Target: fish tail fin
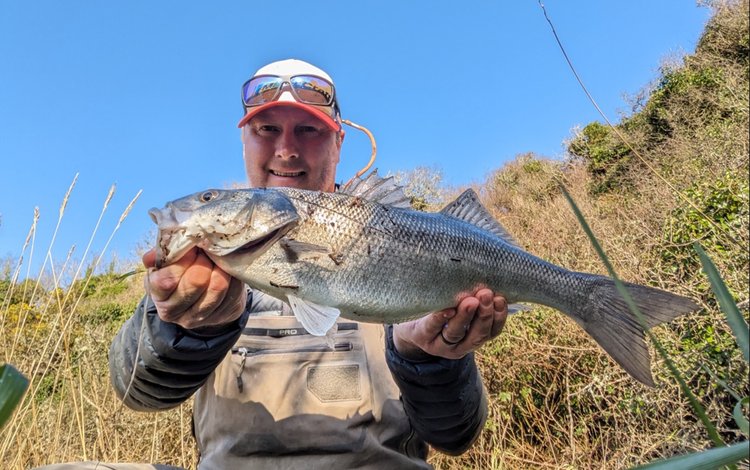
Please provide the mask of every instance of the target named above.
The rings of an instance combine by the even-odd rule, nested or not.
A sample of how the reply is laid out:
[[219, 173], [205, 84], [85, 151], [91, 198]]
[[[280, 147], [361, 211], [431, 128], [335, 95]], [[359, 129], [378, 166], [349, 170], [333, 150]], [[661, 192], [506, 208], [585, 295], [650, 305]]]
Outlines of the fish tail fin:
[[[593, 281], [593, 285], [588, 299], [588, 303], [580, 314], [573, 313], [574, 317], [605, 351], [635, 379], [649, 386], [654, 386], [650, 368], [650, 359], [644, 331], [636, 316], [631, 312], [625, 300], [617, 290], [613, 279], [597, 276]], [[678, 316], [697, 310], [699, 306], [688, 298], [655, 288], [628, 283], [624, 283], [649, 328], [671, 320]]]

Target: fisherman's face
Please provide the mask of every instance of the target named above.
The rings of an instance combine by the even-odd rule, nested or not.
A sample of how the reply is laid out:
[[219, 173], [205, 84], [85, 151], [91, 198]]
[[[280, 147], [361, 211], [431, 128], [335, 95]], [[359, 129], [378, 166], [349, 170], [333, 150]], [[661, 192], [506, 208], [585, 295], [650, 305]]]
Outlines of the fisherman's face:
[[278, 106], [263, 110], [252, 118], [242, 129], [243, 154], [248, 181], [251, 187], [294, 187], [302, 189], [327, 191], [332, 192], [335, 188], [336, 166], [340, 159], [341, 139], [320, 120], [304, 110], [290, 106]]

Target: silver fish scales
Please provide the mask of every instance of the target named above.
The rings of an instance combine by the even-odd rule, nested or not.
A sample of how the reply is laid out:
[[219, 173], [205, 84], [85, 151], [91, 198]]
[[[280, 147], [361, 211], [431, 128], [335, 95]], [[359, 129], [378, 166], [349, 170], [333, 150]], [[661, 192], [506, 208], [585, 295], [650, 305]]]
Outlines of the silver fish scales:
[[[193, 246], [201, 247], [219, 267], [253, 287], [288, 302], [304, 327], [313, 334], [325, 335], [339, 316], [365, 322], [398, 323], [458, 304], [460, 298], [483, 286], [503, 295], [510, 302], [532, 302], [558, 309], [576, 321], [627, 371], [639, 381], [652, 385], [648, 352], [643, 331], [616, 290], [612, 279], [594, 274], [574, 272], [545, 261], [522, 250], [484, 208], [473, 191], [467, 191], [437, 214], [412, 210], [401, 193], [387, 181], [372, 174], [347, 192], [327, 193], [286, 188], [205, 191], [168, 203], [166, 207], [149, 211], [159, 227], [157, 266], [172, 263]], [[627, 283], [627, 287], [651, 327], [698, 308], [690, 299], [650, 287]]]

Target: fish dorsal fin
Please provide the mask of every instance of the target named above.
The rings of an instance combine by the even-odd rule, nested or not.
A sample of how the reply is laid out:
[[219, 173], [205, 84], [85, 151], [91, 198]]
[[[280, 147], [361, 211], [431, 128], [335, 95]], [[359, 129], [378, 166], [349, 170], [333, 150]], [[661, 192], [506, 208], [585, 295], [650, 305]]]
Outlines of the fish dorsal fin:
[[453, 201], [446, 205], [439, 213], [457, 218], [496, 235], [502, 239], [507, 243], [518, 248], [521, 248], [518, 243], [507, 231], [500, 223], [496, 221], [479, 200], [478, 196], [473, 189], [468, 189]]
[[376, 169], [371, 172], [363, 179], [359, 177], [354, 179], [349, 183], [340, 189], [339, 192], [384, 205], [403, 208], [411, 208], [410, 198], [404, 194], [403, 187], [397, 185], [392, 177], [379, 177]]
[[340, 314], [339, 310], [333, 307], [319, 305], [299, 298], [288, 293], [287, 298], [296, 318], [311, 335], [318, 336], [326, 336], [329, 331], [335, 324]]

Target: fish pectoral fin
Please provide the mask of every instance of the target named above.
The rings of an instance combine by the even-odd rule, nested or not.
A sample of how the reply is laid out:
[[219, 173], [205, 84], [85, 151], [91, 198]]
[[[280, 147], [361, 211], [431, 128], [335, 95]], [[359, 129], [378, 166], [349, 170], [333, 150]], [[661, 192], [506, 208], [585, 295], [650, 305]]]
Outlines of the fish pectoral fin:
[[326, 332], [325, 336], [325, 340], [327, 345], [331, 350], [335, 350], [335, 336], [338, 331], [338, 324], [334, 323], [332, 327]]
[[285, 237], [280, 239], [279, 243], [286, 253], [290, 261], [316, 259], [322, 257], [331, 255], [331, 250], [324, 246], [300, 241]]
[[519, 303], [508, 304], [508, 315], [513, 315], [522, 312], [532, 311], [533, 307], [530, 306], [525, 304]]
[[288, 293], [287, 297], [290, 305], [296, 317], [307, 331], [314, 336], [325, 336], [329, 330], [333, 328], [340, 314], [339, 310], [333, 307], [323, 306], [302, 299]]

